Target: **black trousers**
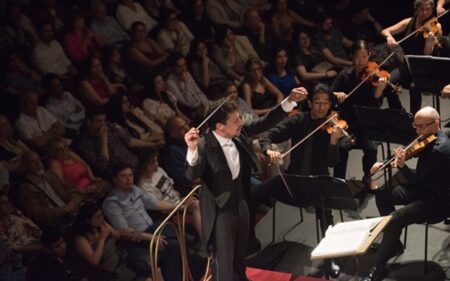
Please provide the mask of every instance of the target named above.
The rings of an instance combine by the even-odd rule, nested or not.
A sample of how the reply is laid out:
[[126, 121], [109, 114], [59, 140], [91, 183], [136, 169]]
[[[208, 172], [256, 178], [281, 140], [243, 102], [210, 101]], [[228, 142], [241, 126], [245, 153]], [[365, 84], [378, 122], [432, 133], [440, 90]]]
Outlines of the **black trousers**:
[[[436, 198], [436, 200], [423, 199], [418, 190], [413, 188], [410, 184], [406, 186], [396, 186], [391, 189], [387, 188], [381, 191], [376, 194], [376, 203], [381, 215], [393, 214], [392, 219], [384, 231], [383, 239], [377, 253], [377, 265], [385, 265], [390, 258], [394, 255], [397, 241], [399, 241], [401, 234], [403, 228], [414, 223], [420, 223], [428, 221], [432, 219], [440, 218], [445, 219], [446, 216], [450, 214], [450, 208], [447, 201]], [[394, 205], [402, 205], [406, 205], [396, 211]]]
[[248, 242], [249, 216], [249, 211], [247, 203], [245, 200], [241, 200], [236, 209], [227, 208], [223, 210], [218, 210], [214, 228], [215, 228], [214, 233], [215, 238], [213, 251], [214, 257], [212, 271], [213, 269], [213, 281], [245, 281], [247, 280], [245, 272], [246, 266], [245, 262], [247, 242]]

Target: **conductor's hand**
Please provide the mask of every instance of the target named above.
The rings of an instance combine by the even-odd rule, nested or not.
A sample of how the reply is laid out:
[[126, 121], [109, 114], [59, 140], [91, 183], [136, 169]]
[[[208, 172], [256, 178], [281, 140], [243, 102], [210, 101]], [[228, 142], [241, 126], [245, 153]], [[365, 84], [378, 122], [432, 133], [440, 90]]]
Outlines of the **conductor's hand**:
[[185, 134], [184, 138], [189, 150], [192, 152], [194, 152], [197, 148], [199, 140], [199, 130], [193, 127]]
[[291, 90], [290, 94], [288, 97], [288, 101], [291, 102], [300, 102], [306, 99], [307, 97], [308, 92], [307, 91], [304, 87], [299, 87]]
[[270, 162], [275, 165], [276, 164], [278, 164], [281, 159], [281, 154], [280, 152], [268, 149], [266, 152], [266, 153], [269, 157], [270, 158]]
[[338, 101], [340, 103], [344, 102], [347, 97], [347, 94], [343, 92], [336, 92], [332, 93], [334, 94]]
[[373, 175], [378, 172], [378, 170], [382, 167], [383, 163], [381, 162], [378, 162], [374, 163], [370, 170], [370, 174]]

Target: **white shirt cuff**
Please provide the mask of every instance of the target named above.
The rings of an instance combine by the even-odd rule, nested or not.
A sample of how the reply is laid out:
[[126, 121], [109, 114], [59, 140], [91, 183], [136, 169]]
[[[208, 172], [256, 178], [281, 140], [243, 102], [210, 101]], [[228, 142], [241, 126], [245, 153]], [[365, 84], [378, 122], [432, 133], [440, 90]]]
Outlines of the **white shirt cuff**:
[[192, 166], [196, 166], [198, 162], [198, 148], [193, 152], [191, 152], [188, 148], [187, 153], [186, 160], [189, 165]]
[[297, 103], [295, 102], [289, 102], [287, 97], [281, 102], [281, 106], [284, 111], [287, 112], [287, 113], [292, 111], [297, 105]]

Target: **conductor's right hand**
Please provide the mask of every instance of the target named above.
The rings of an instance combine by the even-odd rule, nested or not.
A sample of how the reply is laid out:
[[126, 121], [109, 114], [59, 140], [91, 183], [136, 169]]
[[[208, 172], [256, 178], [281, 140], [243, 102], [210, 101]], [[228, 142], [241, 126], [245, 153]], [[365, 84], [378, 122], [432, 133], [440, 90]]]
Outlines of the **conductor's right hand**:
[[197, 148], [199, 141], [199, 131], [197, 128], [193, 127], [185, 134], [184, 138], [189, 150], [192, 152], [194, 152]]
[[370, 170], [370, 174], [373, 175], [378, 172], [378, 171], [383, 165], [383, 163], [381, 162], [378, 162], [374, 163]]
[[280, 152], [268, 149], [267, 151], [266, 149], [266, 154], [269, 156], [271, 164], [278, 164], [281, 159], [281, 154]]

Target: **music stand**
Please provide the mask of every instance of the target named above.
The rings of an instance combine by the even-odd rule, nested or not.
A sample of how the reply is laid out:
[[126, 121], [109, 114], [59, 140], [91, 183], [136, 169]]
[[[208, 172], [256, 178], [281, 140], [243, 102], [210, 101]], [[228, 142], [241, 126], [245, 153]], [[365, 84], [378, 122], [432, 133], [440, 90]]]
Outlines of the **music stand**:
[[439, 113], [440, 111], [440, 104], [439, 95], [443, 87], [449, 83], [450, 79], [450, 72], [447, 70], [450, 69], [450, 58], [421, 55], [406, 55], [405, 57], [412, 81], [417, 89], [423, 92], [431, 92], [436, 97], [433, 100], [433, 105]]
[[[326, 220], [325, 209], [336, 209], [357, 210], [357, 203], [353, 200], [353, 196], [345, 180], [325, 175], [321, 176], [305, 176], [289, 174], [284, 174], [283, 176], [288, 184], [291, 188], [292, 195], [296, 205], [304, 207], [305, 206], [311, 206], [321, 209], [321, 222], [322, 236], [325, 237], [325, 222]], [[325, 260], [325, 264], [326, 268], [325, 273], [325, 277], [329, 279], [328, 270], [331, 264], [329, 260]]]
[[[358, 121], [365, 137], [370, 140], [385, 142], [387, 145], [387, 159], [392, 158], [390, 144], [393, 143], [407, 145], [418, 135], [412, 125], [413, 119], [412, 114], [396, 109], [387, 108], [383, 109], [372, 107], [354, 105], [354, 107]], [[385, 182], [389, 185], [392, 175], [392, 171], [390, 165], [388, 165], [388, 177], [385, 172]]]

